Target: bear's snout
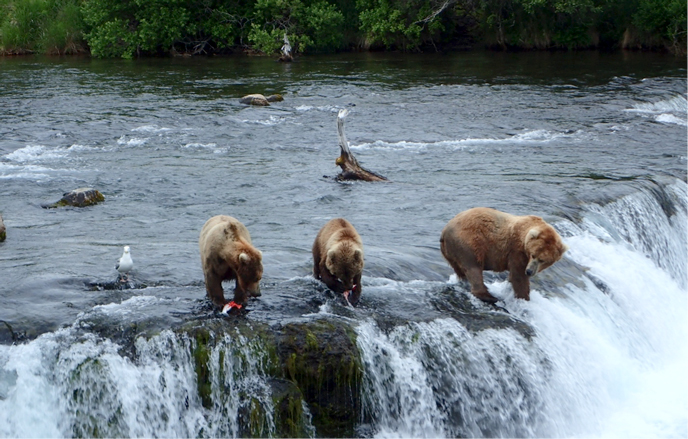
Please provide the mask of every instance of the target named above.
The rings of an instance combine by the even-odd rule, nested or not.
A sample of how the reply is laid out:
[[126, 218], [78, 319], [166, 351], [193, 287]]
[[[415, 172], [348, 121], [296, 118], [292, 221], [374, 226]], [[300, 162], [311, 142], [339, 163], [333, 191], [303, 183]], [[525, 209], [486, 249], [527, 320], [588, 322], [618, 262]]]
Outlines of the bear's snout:
[[540, 262], [536, 258], [532, 258], [529, 262], [526, 268], [525, 272], [528, 277], [531, 277], [536, 274], [539, 270]]
[[247, 292], [253, 297], [257, 297], [261, 296], [262, 292], [261, 294], [259, 283], [254, 283], [256, 284], [250, 285], [247, 288]]

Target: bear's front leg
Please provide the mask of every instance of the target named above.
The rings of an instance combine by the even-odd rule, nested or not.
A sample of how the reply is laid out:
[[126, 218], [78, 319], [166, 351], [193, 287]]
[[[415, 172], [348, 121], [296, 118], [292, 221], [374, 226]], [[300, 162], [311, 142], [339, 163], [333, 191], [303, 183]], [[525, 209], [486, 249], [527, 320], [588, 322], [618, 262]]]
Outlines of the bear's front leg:
[[472, 268], [465, 271], [466, 276], [471, 286], [471, 293], [476, 297], [485, 302], [490, 303], [495, 303], [499, 300], [491, 295], [488, 290], [484, 283], [483, 278], [483, 272], [481, 268], [477, 267], [476, 268]]
[[326, 269], [328, 268], [321, 268], [320, 275], [320, 279], [326, 284], [328, 288], [335, 292], [340, 294], [344, 292], [341, 282]]
[[515, 297], [520, 299], [529, 300], [529, 294], [530, 290], [529, 283], [529, 279], [527, 275], [523, 272], [514, 271], [510, 271], [509, 280], [514, 290]]
[[208, 297], [216, 306], [222, 307], [226, 302], [223, 291], [222, 284], [222, 279], [218, 276], [212, 273], [206, 273], [205, 278], [206, 289]]
[[234, 291], [234, 296], [233, 301], [237, 304], [241, 305], [245, 307], [247, 305], [248, 301], [248, 294], [246, 291], [240, 290], [237, 286]]
[[348, 299], [347, 299], [352, 306], [356, 306], [360, 298], [362, 291], [361, 278], [360, 274], [354, 278], [354, 286], [352, 290]]

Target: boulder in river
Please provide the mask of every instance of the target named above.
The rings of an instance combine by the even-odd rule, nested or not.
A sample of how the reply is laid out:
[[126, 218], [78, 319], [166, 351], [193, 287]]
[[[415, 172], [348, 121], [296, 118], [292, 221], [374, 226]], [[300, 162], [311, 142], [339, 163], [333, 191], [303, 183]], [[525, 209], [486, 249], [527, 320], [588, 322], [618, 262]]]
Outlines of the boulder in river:
[[55, 208], [65, 206], [84, 207], [96, 204], [105, 200], [104, 196], [96, 189], [86, 187], [84, 188], [79, 188], [64, 194], [62, 198], [56, 203], [41, 205], [45, 208]]
[[3, 242], [6, 238], [6, 228], [4, 224], [2, 216], [0, 214], [0, 242]]
[[270, 95], [266, 98], [263, 94], [250, 94], [245, 96], [240, 99], [240, 103], [248, 105], [265, 106], [269, 106], [271, 102], [279, 102], [284, 100], [283, 96], [279, 94]]

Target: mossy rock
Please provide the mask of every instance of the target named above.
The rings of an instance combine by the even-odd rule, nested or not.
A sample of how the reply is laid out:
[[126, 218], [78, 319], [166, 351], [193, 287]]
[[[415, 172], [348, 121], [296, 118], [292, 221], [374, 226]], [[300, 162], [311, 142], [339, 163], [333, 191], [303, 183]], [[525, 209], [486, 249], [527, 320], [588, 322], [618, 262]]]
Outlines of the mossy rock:
[[105, 200], [105, 196], [96, 189], [84, 187], [86, 188], [79, 188], [69, 192], [65, 193], [59, 201], [55, 203], [44, 205], [41, 207], [48, 208], [54, 208], [67, 206], [80, 207], [84, 207], [96, 204]]
[[285, 325], [280, 332], [277, 351], [282, 363], [284, 376], [295, 383], [300, 390], [311, 411], [313, 424], [319, 437], [353, 437], [361, 408], [360, 394], [363, 370], [354, 330], [342, 322], [325, 320], [311, 322]]
[[271, 102], [279, 102], [284, 100], [283, 96], [279, 94], [271, 95], [266, 98], [263, 94], [250, 94], [245, 96], [240, 99], [240, 103], [248, 105], [263, 106], [269, 106]]

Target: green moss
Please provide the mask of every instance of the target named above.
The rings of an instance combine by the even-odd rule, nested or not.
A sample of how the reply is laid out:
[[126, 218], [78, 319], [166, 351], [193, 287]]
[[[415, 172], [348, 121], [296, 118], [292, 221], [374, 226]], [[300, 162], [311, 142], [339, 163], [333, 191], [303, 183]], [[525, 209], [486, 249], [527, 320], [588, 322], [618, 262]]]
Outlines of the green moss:
[[312, 412], [314, 425], [321, 436], [338, 437], [353, 436], [360, 408], [360, 385], [362, 378], [362, 367], [355, 339], [355, 332], [343, 323], [321, 320], [302, 324], [292, 324], [285, 327], [279, 340], [280, 344], [279, 350], [284, 366], [284, 375], [295, 383], [301, 391]]
[[[314, 426], [318, 436], [333, 437], [355, 437], [355, 428], [360, 416], [360, 398], [362, 378], [362, 367], [354, 329], [344, 322], [321, 320], [272, 326], [249, 320], [208, 319], [201, 322], [189, 322], [177, 331], [188, 335], [192, 341], [190, 349], [197, 379], [197, 392], [204, 408], [214, 410], [214, 401], [222, 400], [224, 396], [211, 393], [224, 390], [211, 388], [210, 364], [212, 352], [225, 335], [233, 338], [232, 343], [218, 353], [220, 374], [228, 373], [224, 361], [234, 362], [235, 379], [240, 379], [249, 367], [258, 367], [271, 386], [273, 408], [274, 431], [268, 431], [273, 423], [268, 421], [271, 414], [261, 400], [249, 392], [239, 397], [242, 402], [239, 417], [241, 436], [250, 437], [306, 437], [313, 434]], [[305, 417], [303, 407], [304, 402], [308, 405], [312, 418], [312, 426]]]
[[250, 402], [249, 417], [249, 422], [250, 436], [258, 438], [266, 436], [263, 427], [266, 423], [266, 417], [264, 409], [261, 404], [259, 400], [255, 398], [251, 398]]
[[211, 399], [212, 387], [210, 378], [209, 363], [210, 351], [208, 344], [211, 338], [211, 333], [203, 328], [198, 328], [195, 334], [195, 342], [192, 354], [194, 359], [195, 369], [197, 377], [197, 390], [203, 406], [209, 410], [212, 406], [212, 397]]
[[318, 342], [317, 338], [313, 332], [307, 330], [306, 333], [306, 345], [309, 350], [317, 350], [318, 348]]

